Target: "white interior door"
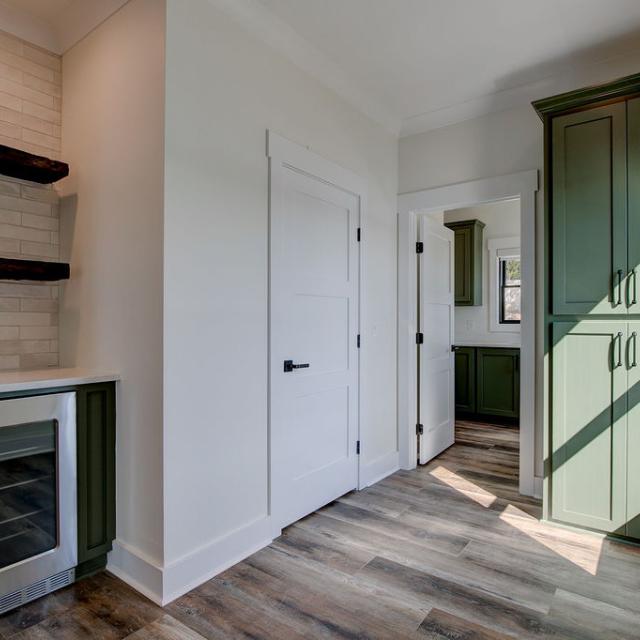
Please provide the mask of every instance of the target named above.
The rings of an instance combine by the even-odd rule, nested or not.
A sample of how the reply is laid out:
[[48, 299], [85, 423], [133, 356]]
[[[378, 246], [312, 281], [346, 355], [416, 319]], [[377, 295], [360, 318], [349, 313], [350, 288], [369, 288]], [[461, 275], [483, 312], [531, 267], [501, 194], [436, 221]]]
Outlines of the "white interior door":
[[420, 331], [424, 336], [419, 355], [419, 421], [423, 427], [423, 432], [419, 437], [419, 463], [424, 464], [453, 444], [455, 439], [455, 395], [454, 356], [452, 349], [454, 338], [454, 232], [439, 223], [423, 216], [419, 223], [419, 237], [425, 248], [420, 256], [420, 284], [419, 293]]
[[321, 175], [312, 175], [272, 159], [270, 230], [271, 293], [270, 316], [271, 348], [270, 352], [271, 510], [275, 531], [279, 530], [358, 486], [357, 442], [358, 438], [358, 320], [359, 254], [357, 232], [360, 214], [360, 197], [328, 181]]

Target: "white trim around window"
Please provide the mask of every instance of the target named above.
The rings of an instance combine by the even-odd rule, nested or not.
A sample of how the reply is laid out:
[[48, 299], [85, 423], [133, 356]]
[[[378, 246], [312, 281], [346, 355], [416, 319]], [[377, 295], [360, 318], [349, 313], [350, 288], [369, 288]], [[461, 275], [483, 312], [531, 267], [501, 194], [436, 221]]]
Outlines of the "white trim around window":
[[508, 237], [506, 238], [496, 238], [488, 240], [489, 268], [489, 328], [490, 332], [504, 333], [520, 333], [520, 324], [500, 323], [500, 302], [499, 298], [500, 284], [499, 280], [500, 276], [498, 268], [498, 260], [502, 257], [520, 257], [520, 237]]

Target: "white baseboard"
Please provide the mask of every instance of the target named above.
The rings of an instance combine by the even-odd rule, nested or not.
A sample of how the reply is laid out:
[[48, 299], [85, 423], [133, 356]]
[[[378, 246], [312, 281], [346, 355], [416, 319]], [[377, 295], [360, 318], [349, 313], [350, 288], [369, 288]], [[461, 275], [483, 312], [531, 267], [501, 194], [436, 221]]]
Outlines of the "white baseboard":
[[534, 497], [539, 498], [537, 499], [542, 499], [543, 495], [543, 478], [535, 475], [534, 480]]
[[269, 517], [262, 517], [213, 540], [197, 549], [167, 564], [164, 568], [163, 595], [162, 602], [163, 606], [179, 597], [266, 546], [272, 541], [271, 530], [271, 521]]
[[264, 547], [272, 541], [270, 517], [263, 517], [232, 531], [169, 563], [164, 567], [141, 551], [121, 541], [115, 540], [113, 550], [109, 555], [107, 570], [160, 606], [164, 606]]
[[374, 484], [393, 473], [399, 469], [399, 451], [392, 451], [369, 462], [362, 464], [360, 468], [360, 477], [359, 488], [361, 489]]
[[113, 545], [113, 550], [108, 557], [107, 570], [158, 605], [162, 606], [163, 580], [163, 571], [160, 563], [140, 550], [117, 539]]

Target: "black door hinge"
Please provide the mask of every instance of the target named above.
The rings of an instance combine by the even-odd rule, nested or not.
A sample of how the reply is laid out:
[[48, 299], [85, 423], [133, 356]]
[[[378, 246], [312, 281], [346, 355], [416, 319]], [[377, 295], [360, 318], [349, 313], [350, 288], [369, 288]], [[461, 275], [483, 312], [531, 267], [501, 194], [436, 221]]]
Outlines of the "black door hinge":
[[361, 228], [357, 228], [357, 242], [361, 242]]
[[420, 332], [416, 333], [416, 344], [419, 345], [423, 344], [424, 342], [424, 334]]
[[424, 246], [423, 242], [416, 242], [416, 253], [418, 254], [422, 254], [424, 251]]
[[356, 454], [359, 455], [360, 455], [360, 441], [358, 440], [356, 444]]
[[357, 348], [359, 349], [361, 345], [361, 337], [359, 333], [357, 336]]
[[419, 435], [423, 435], [424, 431], [424, 428], [422, 424], [417, 424], [416, 427], [416, 434]]

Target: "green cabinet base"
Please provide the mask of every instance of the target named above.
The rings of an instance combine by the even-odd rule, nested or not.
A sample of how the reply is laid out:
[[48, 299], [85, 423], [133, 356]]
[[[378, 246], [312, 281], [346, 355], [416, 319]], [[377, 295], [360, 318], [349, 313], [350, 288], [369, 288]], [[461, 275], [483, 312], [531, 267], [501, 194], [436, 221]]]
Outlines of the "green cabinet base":
[[105, 569], [107, 564], [107, 554], [99, 556], [78, 564], [75, 570], [75, 579], [78, 580], [91, 576]]
[[512, 426], [517, 426], [519, 422], [520, 381], [519, 376], [519, 349], [515, 348], [491, 347], [455, 346], [455, 408], [456, 418]]
[[80, 563], [102, 556], [111, 550], [115, 535], [115, 383], [103, 383], [80, 386], [76, 389], [77, 409], [78, 536], [78, 559]]

